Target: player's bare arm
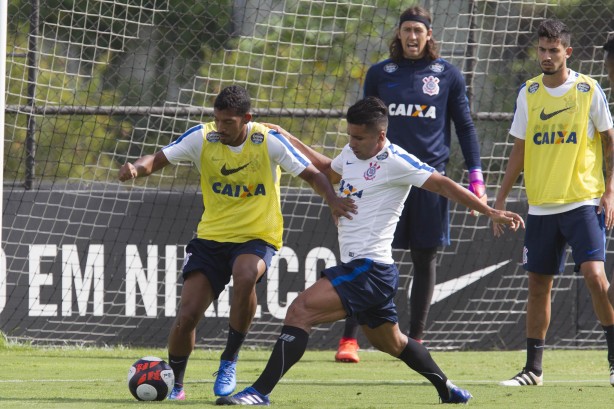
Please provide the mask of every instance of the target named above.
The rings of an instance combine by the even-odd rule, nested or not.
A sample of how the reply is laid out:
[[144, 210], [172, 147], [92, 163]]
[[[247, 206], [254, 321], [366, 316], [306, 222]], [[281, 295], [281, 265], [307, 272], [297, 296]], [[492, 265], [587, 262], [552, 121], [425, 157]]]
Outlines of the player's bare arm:
[[604, 213], [606, 227], [609, 231], [614, 225], [614, 180], [613, 176], [614, 168], [614, 129], [610, 129], [602, 132], [600, 132], [603, 150], [603, 156], [605, 171], [605, 191], [600, 200], [599, 212], [603, 211]]
[[156, 171], [168, 165], [169, 162], [162, 150], [155, 154], [143, 156], [135, 161], [134, 164], [127, 162], [119, 169], [118, 178], [122, 182], [140, 177], [147, 176]]
[[339, 183], [341, 179], [341, 175], [333, 171], [331, 167], [332, 159], [316, 151], [312, 148], [305, 144], [299, 139], [283, 128], [278, 125], [269, 123], [264, 123], [262, 124], [274, 130], [282, 135], [297, 149], [308, 158], [317, 169], [325, 174], [333, 185]]
[[519, 227], [524, 227], [524, 221], [521, 216], [513, 212], [494, 209], [484, 203], [471, 192], [450, 179], [435, 171], [426, 181], [422, 186], [422, 188], [444, 196], [451, 200], [466, 206], [471, 209], [486, 215], [494, 222], [506, 225], [515, 232]]
[[[505, 206], [506, 200], [510, 192], [524, 168], [525, 142], [523, 139], [515, 138], [514, 144], [509, 158], [504, 177], [492, 208], [499, 210], [505, 210]], [[496, 238], [502, 235], [504, 231], [503, 226], [493, 221], [493, 232]]]

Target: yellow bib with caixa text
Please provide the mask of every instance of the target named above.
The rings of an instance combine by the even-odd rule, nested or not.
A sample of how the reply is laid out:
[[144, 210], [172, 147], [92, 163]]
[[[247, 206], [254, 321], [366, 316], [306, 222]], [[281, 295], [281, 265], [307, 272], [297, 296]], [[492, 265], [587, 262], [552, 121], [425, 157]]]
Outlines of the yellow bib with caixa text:
[[272, 168], [267, 146], [268, 128], [258, 123], [252, 123], [246, 140], [240, 152], [235, 152], [219, 141], [214, 121], [204, 125], [203, 137], [204, 139], [201, 154], [201, 187], [204, 205], [204, 211], [198, 227], [198, 238], [222, 242], [241, 243], [259, 238], [279, 249], [282, 245], [283, 219], [281, 211], [279, 178], [280, 167]]
[[592, 98], [595, 90], [595, 80], [579, 73], [576, 80], [570, 91], [559, 97], [553, 97], [546, 90], [542, 80], [543, 74], [526, 82], [528, 120], [525, 143], [524, 177], [528, 200], [530, 205], [561, 204], [573, 203], [600, 197], [604, 191], [604, 180], [602, 166], [602, 154], [601, 137], [595, 129], [593, 138], [588, 138], [588, 127], [593, 126], [589, 117]]

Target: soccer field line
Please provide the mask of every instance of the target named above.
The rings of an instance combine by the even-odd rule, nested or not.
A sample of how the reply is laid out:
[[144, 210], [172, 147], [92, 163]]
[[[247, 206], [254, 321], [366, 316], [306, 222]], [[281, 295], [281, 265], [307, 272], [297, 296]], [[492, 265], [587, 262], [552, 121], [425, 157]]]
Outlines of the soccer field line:
[[[333, 386], [362, 385], [411, 385], [430, 384], [425, 380], [380, 380], [346, 379], [339, 379], [332, 381], [306, 380], [283, 379], [278, 383], [293, 385], [329, 385]], [[596, 384], [609, 383], [608, 379], [584, 379], [582, 380], [548, 380], [545, 385], [558, 384]], [[82, 383], [85, 379], [37, 379], [37, 383]], [[500, 381], [486, 380], [477, 380], [455, 379], [454, 382], [460, 384], [498, 384]], [[17, 383], [31, 383], [33, 379], [0, 379], [0, 384]], [[198, 379], [184, 382], [187, 384], [213, 384], [215, 380], [209, 379]], [[108, 383], [125, 382], [125, 379], [87, 379], [88, 382], [104, 382]], [[237, 380], [237, 384], [248, 384], [248, 381]]]

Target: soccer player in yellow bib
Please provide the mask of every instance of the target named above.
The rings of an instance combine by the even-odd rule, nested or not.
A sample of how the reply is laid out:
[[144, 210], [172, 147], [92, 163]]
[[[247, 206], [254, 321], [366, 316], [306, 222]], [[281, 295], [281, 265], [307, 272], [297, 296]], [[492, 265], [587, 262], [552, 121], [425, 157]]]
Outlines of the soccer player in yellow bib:
[[168, 341], [169, 363], [175, 374], [175, 385], [169, 397], [172, 400], [185, 400], [183, 381], [188, 359], [195, 346], [195, 328], [209, 306], [233, 278], [233, 296], [231, 300], [228, 341], [222, 355], [214, 386], [214, 394], [221, 397], [231, 394], [236, 386], [236, 368], [238, 353], [247, 333], [257, 308], [255, 285], [262, 279], [275, 253], [282, 245], [283, 221], [280, 200], [280, 166], [287, 172], [306, 181], [324, 198], [331, 210], [334, 218], [349, 217], [356, 210], [352, 200], [339, 198], [325, 175], [320, 172], [280, 134], [252, 120], [250, 98], [247, 90], [239, 86], [231, 86], [222, 90], [214, 101], [214, 121], [192, 127], [171, 144], [154, 154], [141, 157], [133, 163], [126, 163], [120, 168], [118, 178], [124, 181], [146, 176], [168, 165], [186, 161], [194, 163], [200, 172], [204, 211], [197, 230], [197, 237], [187, 244], [183, 272], [184, 280], [179, 311], [171, 329]]
[[[610, 36], [606, 42], [604, 46], [605, 58], [605, 66], [611, 86], [614, 88], [614, 36]], [[610, 287], [608, 292], [610, 302], [614, 307], [614, 271], [612, 277], [610, 281]]]
[[[526, 363], [523, 369], [511, 379], [501, 382], [502, 386], [520, 386], [543, 385], [542, 357], [551, 314], [551, 292], [554, 276], [564, 269], [565, 245], [570, 244], [576, 270], [582, 273], [591, 296], [596, 315], [603, 328], [608, 348], [608, 359], [610, 367], [610, 383], [614, 386], [614, 311], [608, 300], [608, 281], [604, 270], [605, 250], [605, 231], [614, 225], [614, 182], [611, 177], [614, 166], [614, 130], [605, 95], [597, 82], [589, 77], [569, 69], [566, 63], [572, 54], [571, 35], [565, 24], [557, 20], [545, 20], [539, 25], [537, 55], [543, 73], [523, 84], [519, 92], [510, 133], [515, 139], [503, 180], [494, 205], [498, 209], [504, 209], [506, 198], [523, 170], [527, 197], [529, 206], [523, 252], [523, 266], [528, 273], [528, 294], [526, 324]], [[501, 226], [493, 223], [494, 234], [498, 237], [502, 233]]]

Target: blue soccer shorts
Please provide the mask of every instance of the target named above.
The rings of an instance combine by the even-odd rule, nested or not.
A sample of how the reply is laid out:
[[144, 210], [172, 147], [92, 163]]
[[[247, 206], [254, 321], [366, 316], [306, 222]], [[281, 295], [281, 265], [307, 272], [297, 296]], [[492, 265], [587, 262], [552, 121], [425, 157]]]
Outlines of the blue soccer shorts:
[[191, 240], [186, 247], [185, 256], [182, 275], [184, 279], [192, 272], [199, 272], [205, 275], [208, 279], [214, 292], [215, 300], [230, 281], [232, 274], [232, 268], [235, 261], [238, 256], [244, 254], [253, 254], [258, 256], [266, 263], [267, 269], [270, 267], [271, 261], [277, 250], [271, 245], [261, 240], [253, 240], [242, 243], [231, 243], [219, 242], [197, 238]]
[[339, 296], [348, 316], [354, 316], [360, 325], [367, 325], [371, 328], [375, 328], [387, 322], [398, 323], [398, 316], [394, 299], [398, 286], [399, 274], [395, 265], [377, 263], [369, 259], [357, 259], [323, 270], [321, 274], [329, 279]]
[[598, 206], [586, 205], [563, 213], [542, 216], [528, 215], [526, 222], [526, 229], [523, 253], [523, 266], [525, 270], [539, 274], [552, 275], [558, 274], [564, 270], [565, 252], [566, 243], [570, 245], [575, 266], [574, 271], [578, 272], [581, 264], [587, 261], [605, 261], [605, 225], [603, 213], [597, 214]]

